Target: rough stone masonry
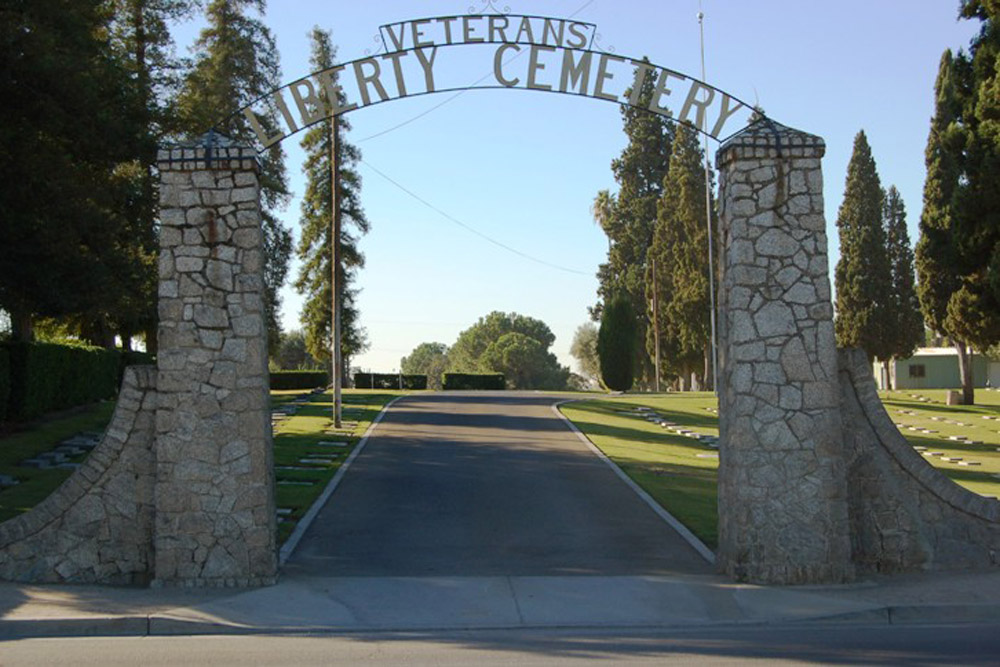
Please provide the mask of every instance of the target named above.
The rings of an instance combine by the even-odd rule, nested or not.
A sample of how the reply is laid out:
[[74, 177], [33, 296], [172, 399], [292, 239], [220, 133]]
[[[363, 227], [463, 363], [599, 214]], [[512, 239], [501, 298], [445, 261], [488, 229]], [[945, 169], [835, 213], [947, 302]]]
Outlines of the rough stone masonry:
[[735, 579], [767, 583], [841, 582], [853, 578], [851, 555], [837, 360], [831, 307], [820, 160], [826, 150], [822, 139], [762, 119], [726, 142], [717, 153], [721, 198], [720, 223], [723, 247], [719, 337], [720, 372], [719, 567]]
[[265, 328], [263, 306], [263, 242], [259, 205], [259, 164], [253, 152], [211, 133], [191, 145], [159, 151], [161, 221], [159, 276], [159, 341], [157, 382], [154, 585], [245, 586], [272, 583], [276, 575], [275, 510]]

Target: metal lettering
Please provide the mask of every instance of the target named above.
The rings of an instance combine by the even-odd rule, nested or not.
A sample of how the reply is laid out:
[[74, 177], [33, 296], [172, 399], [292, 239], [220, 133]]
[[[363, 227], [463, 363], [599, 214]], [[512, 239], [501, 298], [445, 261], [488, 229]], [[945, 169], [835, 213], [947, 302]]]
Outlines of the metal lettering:
[[540, 45], [532, 45], [530, 50], [529, 59], [528, 74], [526, 86], [530, 89], [543, 90], [551, 90], [552, 86], [545, 84], [540, 84], [536, 82], [535, 75], [537, 71], [545, 69], [545, 64], [538, 61], [538, 51], [554, 52], [557, 47]]
[[[706, 131], [705, 120], [705, 112], [707, 108], [712, 102], [714, 98], [714, 90], [696, 81], [692, 84], [679, 116], [681, 122], [692, 122], [687, 118], [692, 107], [697, 107], [697, 113], [696, 120], [693, 124], [702, 131]], [[704, 100], [697, 100], [697, 94], [699, 90], [704, 90], [708, 93]]]
[[[505, 16], [489, 16], [489, 42], [497, 42], [496, 35], [498, 32], [501, 37], [500, 41], [505, 42], [509, 41], [506, 35], [506, 31], [509, 26], [509, 19]], [[503, 27], [498, 27], [499, 21], [503, 21]]]
[[400, 31], [399, 35], [394, 34], [392, 30], [392, 25], [388, 25], [384, 26], [389, 34], [390, 39], [397, 50], [403, 50], [403, 35], [402, 37], [404, 23], [400, 23], [398, 24]]
[[607, 66], [610, 61], [615, 61], [621, 63], [627, 62], [625, 58], [614, 56], [607, 54], [601, 54], [593, 92], [593, 97], [614, 101], [618, 101], [618, 96], [604, 92], [603, 87], [605, 80], [610, 80], [614, 78], [613, 74], [607, 71]]
[[740, 109], [745, 106], [741, 103], [737, 102], [737, 106], [730, 110], [729, 105], [733, 100], [728, 94], [722, 93], [722, 106], [719, 117], [710, 134], [713, 138], [717, 138], [728, 119]]
[[647, 73], [655, 69], [649, 62], [632, 60], [631, 62], [637, 67], [636, 75], [631, 88], [631, 92], [628, 99], [628, 103], [634, 106], [638, 105], [640, 96], [642, 91], [642, 87], [645, 82]]
[[[528, 17], [522, 17], [519, 29], [515, 39], [516, 42], [526, 41], [533, 44], [535, 41], [531, 24]], [[527, 34], [527, 39], [522, 41], [521, 35], [526, 32]]]
[[451, 25], [458, 17], [444, 17], [436, 19], [438, 23], [442, 23], [444, 24], [446, 40], [447, 44], [453, 44], [452, 34], [451, 29]]
[[382, 56], [383, 60], [391, 60], [392, 62], [398, 92], [400, 97], [404, 97], [407, 95], [407, 91], [400, 60], [409, 53], [406, 52], [387, 54]]
[[586, 96], [590, 77], [592, 54], [586, 51], [580, 52], [580, 61], [574, 61], [574, 51], [566, 49], [564, 53], [560, 81], [560, 92], [566, 92], [570, 88], [580, 87], [579, 94]]
[[571, 22], [569, 25], [569, 33], [579, 41], [574, 42], [572, 38], [567, 41], [567, 46], [574, 48], [584, 48], [587, 44], [587, 38], [585, 32], [581, 31], [581, 29], [585, 30], [586, 26], [576, 22]]
[[670, 96], [672, 92], [667, 86], [668, 80], [671, 77], [683, 81], [688, 79], [684, 76], [676, 74], [667, 70], [661, 70], [652, 96], [649, 103], [649, 110], [660, 115], [670, 115], [670, 109], [660, 105], [660, 98], [664, 96]]
[[[291, 83], [288, 87], [298, 110], [303, 126], [308, 126], [324, 117], [323, 111], [320, 103], [316, 95], [316, 91], [311, 81], [307, 79], [304, 79]], [[300, 91], [300, 87], [305, 88], [305, 96]]]
[[432, 22], [428, 19], [422, 19], [411, 23], [412, 36], [414, 48], [418, 48], [433, 45], [433, 40], [427, 41], [422, 40], [424, 34], [421, 29], [422, 27], [430, 24]]
[[279, 131], [270, 137], [267, 136], [265, 130], [254, 112], [247, 106], [243, 111], [263, 148], [268, 148], [272, 145], [282, 140], [286, 135]]
[[556, 46], [562, 46], [565, 34], [565, 22], [561, 20], [558, 20], [559, 30], [557, 34], [553, 25], [553, 19], [544, 19], [543, 28], [543, 35], [542, 44], [548, 44], [548, 37], [550, 33], [554, 39]]
[[[379, 64], [375, 59], [370, 58], [362, 60], [354, 61], [353, 66], [357, 83], [362, 99], [363, 105], [367, 105], [371, 104], [371, 100], [368, 89], [369, 84], [374, 86], [382, 101], [388, 100], [389, 96], [379, 79], [381, 71]], [[364, 65], [370, 65], [373, 69], [372, 74], [366, 75], [363, 70]]]
[[340, 99], [344, 94], [341, 86], [335, 80], [335, 76], [344, 70], [346, 66], [338, 66], [317, 73], [314, 75], [323, 90], [326, 101], [326, 115], [329, 116], [335, 115], [356, 109], [359, 106], [355, 103], [340, 105]]
[[475, 16], [463, 16], [463, 35], [465, 43], [482, 43], [486, 39], [482, 37], [472, 38], [473, 30], [470, 24], [473, 20], [477, 21], [481, 20], [481, 17]]
[[496, 80], [503, 85], [507, 87], [514, 87], [521, 81], [517, 78], [509, 80], [504, 77], [502, 70], [502, 61], [503, 55], [506, 50], [511, 49], [520, 52], [520, 47], [515, 44], [504, 44], [497, 49], [494, 58], [494, 72]]
[[425, 54], [425, 49], [417, 49], [415, 52], [419, 63], [424, 71], [426, 92], [434, 92], [435, 88], [434, 79], [432, 70], [436, 56], [437, 46], [431, 48], [431, 54], [429, 59]]
[[273, 92], [273, 97], [274, 101], [286, 123], [291, 133], [295, 133], [299, 129], [293, 118], [280, 90]]

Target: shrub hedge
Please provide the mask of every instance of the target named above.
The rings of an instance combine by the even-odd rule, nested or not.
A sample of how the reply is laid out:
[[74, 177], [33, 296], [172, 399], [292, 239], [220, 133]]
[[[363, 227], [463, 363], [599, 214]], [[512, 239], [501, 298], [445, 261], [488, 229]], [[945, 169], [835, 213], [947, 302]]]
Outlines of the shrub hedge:
[[506, 389], [505, 377], [502, 373], [479, 374], [457, 373], [445, 373], [443, 376], [443, 390], [501, 390]]
[[9, 343], [4, 346], [9, 356], [9, 396], [7, 402], [7, 419], [14, 421], [30, 420], [52, 410], [62, 409], [114, 397], [117, 393], [122, 366], [121, 352], [101, 348], [44, 343]]
[[0, 348], [0, 422], [4, 421], [6, 417], [8, 401], [10, 390], [9, 354], [6, 349]]
[[354, 387], [360, 389], [399, 389], [401, 383], [404, 390], [423, 390], [427, 389], [428, 379], [426, 375], [410, 374], [392, 374], [359, 372], [354, 374]]
[[321, 371], [275, 371], [270, 373], [270, 388], [275, 390], [312, 389], [329, 386], [330, 380], [327, 371], [319, 370]]

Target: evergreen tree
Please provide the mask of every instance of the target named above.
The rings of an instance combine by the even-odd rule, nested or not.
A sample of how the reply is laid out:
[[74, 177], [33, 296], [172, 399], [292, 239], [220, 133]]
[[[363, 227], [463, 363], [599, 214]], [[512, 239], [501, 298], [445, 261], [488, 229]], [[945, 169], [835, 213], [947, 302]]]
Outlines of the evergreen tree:
[[837, 225], [840, 238], [840, 259], [835, 269], [836, 303], [835, 331], [838, 346], [857, 347], [864, 349], [870, 358], [888, 359], [891, 355], [889, 320], [889, 306], [891, 290], [891, 272], [882, 220], [884, 195], [865, 133], [861, 130], [855, 137], [853, 153], [849, 163], [843, 201], [838, 212]]
[[598, 330], [594, 322], [585, 322], [578, 327], [573, 338], [570, 349], [570, 354], [576, 359], [582, 375], [589, 380], [598, 381], [600, 377], [600, 363], [597, 351], [597, 344]]
[[[891, 358], [909, 358], [924, 339], [924, 327], [915, 288], [914, 257], [907, 228], [905, 206], [895, 185], [890, 187], [886, 194], [883, 216], [891, 277], [891, 288], [889, 304], [888, 330]], [[888, 372], [889, 358], [884, 360]], [[886, 377], [891, 379], [887, 371]]]
[[129, 258], [119, 251], [127, 212], [118, 166], [130, 160], [137, 124], [135, 87], [108, 44], [109, 14], [103, 0], [82, 0], [70, 3], [59, 0], [11, 0], [0, 7], [0, 93], [0, 173], [0, 235], [4, 245], [0, 257], [0, 307], [10, 313], [15, 337], [30, 341], [35, 317], [64, 317], [103, 308], [121, 292], [119, 266]]
[[[297, 291], [306, 296], [302, 317], [309, 352], [315, 358], [329, 361], [331, 354], [332, 328], [331, 244], [332, 222], [331, 176], [332, 134], [333, 122], [337, 127], [337, 146], [340, 168], [338, 195], [341, 214], [341, 265], [337, 280], [341, 293], [341, 348], [345, 372], [350, 367], [349, 359], [367, 348], [366, 334], [360, 326], [356, 300], [357, 290], [350, 287], [365, 260], [357, 245], [357, 238], [368, 231], [369, 225], [360, 202], [361, 179], [355, 167], [361, 156], [359, 150], [343, 138], [351, 126], [343, 115], [334, 119], [326, 118], [306, 131], [301, 144], [306, 153], [304, 168], [307, 178], [306, 190], [302, 200], [300, 220], [301, 230], [297, 252], [302, 263], [295, 284]], [[311, 64], [314, 71], [331, 68], [334, 64], [335, 52], [329, 33], [316, 27], [310, 34], [312, 47]]]
[[[663, 193], [657, 205], [658, 215], [648, 261], [645, 302], [650, 322], [656, 321], [660, 334], [661, 370], [681, 377], [684, 387], [693, 373], [703, 372], [708, 378], [711, 361], [711, 344], [708, 235], [706, 215], [704, 156], [695, 131], [684, 125], [679, 125], [676, 130], [668, 173], [664, 182]], [[648, 354], [655, 356], [656, 332], [651, 325], [647, 330], [646, 343]], [[653, 317], [652, 306], [654, 291], [659, 310]]]
[[428, 388], [438, 390], [442, 389], [442, 376], [448, 364], [448, 347], [442, 343], [426, 342], [419, 345], [407, 356], [402, 358], [400, 365], [402, 373], [426, 375], [428, 379]]
[[557, 358], [548, 351], [555, 339], [551, 329], [541, 320], [519, 314], [494, 311], [478, 320], [476, 324], [461, 332], [448, 354], [448, 370], [456, 372], [481, 373], [499, 372], [504, 374], [513, 389], [564, 389], [569, 376], [569, 370], [559, 364]]
[[626, 391], [631, 388], [634, 382], [634, 371], [635, 349], [638, 338], [637, 323], [628, 295], [622, 294], [611, 298], [603, 307], [597, 342], [597, 350], [600, 362], [601, 379], [605, 387], [613, 391]]
[[[621, 110], [624, 131], [628, 138], [628, 142], [620, 157], [612, 161], [612, 171], [619, 188], [615, 196], [606, 191], [598, 193], [593, 208], [595, 218], [609, 239], [608, 259], [598, 269], [598, 298], [602, 303], [621, 291], [630, 297], [640, 340], [644, 339], [647, 324], [643, 315], [645, 311], [647, 252], [653, 240], [653, 232], [657, 217], [657, 203], [662, 193], [664, 178], [667, 173], [674, 136], [674, 124], [661, 116], [625, 105]], [[647, 385], [652, 381], [653, 370], [649, 357], [641, 344], [634, 347], [636, 356], [635, 365], [640, 381]], [[639, 97], [639, 107], [647, 106], [654, 89], [654, 77], [646, 76]], [[592, 311], [592, 316], [599, 317], [602, 307], [600, 302]]]
[[935, 86], [935, 114], [931, 122], [926, 151], [927, 176], [916, 256], [919, 300], [927, 323], [934, 330], [949, 337], [958, 351], [964, 404], [974, 403], [971, 363], [972, 348], [983, 350], [1000, 341], [1000, 81], [997, 74], [1000, 67], [1000, 8], [994, 1], [964, 0], [960, 12], [963, 18], [980, 20], [983, 28], [971, 43], [969, 53], [943, 53]]
[[[195, 137], [212, 129], [230, 137], [253, 137], [247, 118], [238, 111], [259, 97], [281, 85], [279, 57], [272, 33], [252, 12], [263, 15], [266, 0], [209, 0], [205, 15], [208, 25], [201, 32], [194, 46], [196, 56], [193, 66], [185, 78], [178, 101], [180, 129]], [[265, 263], [264, 272], [266, 320], [269, 348], [274, 353], [280, 340], [280, 290], [287, 274], [292, 245], [291, 233], [277, 217], [276, 211], [286, 205], [289, 197], [284, 162], [284, 152], [279, 142], [262, 154], [261, 203]], [[259, 116], [261, 123], [269, 132], [277, 125], [273, 113]]]

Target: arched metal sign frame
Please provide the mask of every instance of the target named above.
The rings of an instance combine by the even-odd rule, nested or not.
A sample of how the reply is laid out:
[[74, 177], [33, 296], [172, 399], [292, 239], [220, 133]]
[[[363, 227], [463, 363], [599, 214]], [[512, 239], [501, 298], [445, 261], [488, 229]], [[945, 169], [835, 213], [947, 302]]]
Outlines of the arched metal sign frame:
[[[380, 26], [379, 37], [384, 51], [322, 69], [295, 80], [252, 101], [223, 122], [228, 126], [250, 124], [253, 147], [260, 153], [311, 126], [337, 116], [399, 99], [472, 90], [524, 90], [564, 94], [609, 102], [658, 115], [687, 126], [713, 140], [723, 142], [757, 119], [774, 128], [772, 122], [753, 106], [697, 78], [650, 62], [592, 48], [599, 39], [596, 25], [570, 19], [532, 15], [488, 14], [479, 13], [408, 20]], [[334, 128], [331, 175], [334, 180], [332, 237], [333, 329], [331, 338], [334, 397], [333, 421], [336, 428], [341, 425], [340, 314], [336, 285], [340, 254], [340, 222], [337, 179], [339, 175], [337, 132]], [[440, 85], [436, 69], [439, 53], [492, 48], [492, 71], [471, 84]], [[527, 54], [527, 68], [517, 73], [506, 68], [518, 57]], [[712, 290], [713, 376], [715, 367], [714, 285]], [[653, 90], [644, 105], [639, 102], [644, 88]], [[725, 136], [723, 131], [739, 118], [743, 121]], [[711, 199], [706, 175], [706, 202]], [[354, 91], [345, 90], [344, 85], [352, 83]]]
[[[253, 100], [220, 125], [232, 125], [233, 116], [243, 116], [254, 133], [248, 138], [259, 153], [315, 124], [333, 117], [396, 100], [471, 90], [521, 90], [565, 94], [626, 106], [669, 118], [721, 143], [748, 125], [754, 106], [697, 78], [651, 62], [592, 48], [597, 37], [596, 25], [568, 19], [532, 15], [474, 14], [423, 18], [382, 25], [379, 30], [384, 50], [304, 76]], [[482, 50], [492, 47], [492, 71], [470, 85], [439, 85], [438, 56], [447, 52]], [[503, 59], [509, 55], [528, 55], [527, 71], [514, 72], [506, 68], [515, 58]], [[653, 94], [647, 105], [639, 105], [639, 91], [652, 82]], [[424, 32], [434, 26], [444, 31], [442, 43]], [[512, 39], [513, 22], [520, 26]], [[740, 119], [738, 127], [726, 133]], [[628, 69], [632, 76], [621, 76]], [[476, 29], [485, 31], [479, 38]]]

